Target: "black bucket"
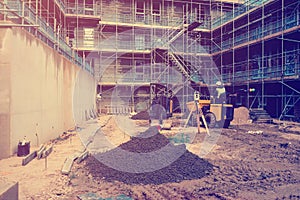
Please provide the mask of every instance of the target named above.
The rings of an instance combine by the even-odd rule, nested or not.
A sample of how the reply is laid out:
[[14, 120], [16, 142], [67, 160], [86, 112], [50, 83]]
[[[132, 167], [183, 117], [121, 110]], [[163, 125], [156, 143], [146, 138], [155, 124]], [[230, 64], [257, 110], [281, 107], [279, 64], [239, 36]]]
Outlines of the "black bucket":
[[18, 146], [17, 155], [18, 156], [25, 156], [29, 154], [30, 152], [30, 142], [25, 142], [23, 145], [22, 142], [19, 142]]

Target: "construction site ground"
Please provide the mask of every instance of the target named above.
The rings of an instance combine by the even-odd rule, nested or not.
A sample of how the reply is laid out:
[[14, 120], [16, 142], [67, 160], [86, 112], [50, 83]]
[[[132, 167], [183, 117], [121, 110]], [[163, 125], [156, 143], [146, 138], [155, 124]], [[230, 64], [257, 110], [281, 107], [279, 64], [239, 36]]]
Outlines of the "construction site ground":
[[[77, 131], [71, 131], [52, 141], [53, 151], [47, 159], [33, 160], [25, 166], [22, 166], [22, 157], [14, 156], [10, 158], [0, 160], [0, 182], [19, 181], [19, 195], [20, 199], [106, 199], [246, 199], [300, 199], [300, 124], [276, 121], [272, 124], [263, 124], [247, 123], [231, 125], [229, 129], [223, 129], [212, 149], [200, 159], [197, 154], [207, 133], [202, 129], [190, 143], [186, 145], [187, 152], [165, 169], [139, 174], [118, 171], [105, 166], [91, 155], [80, 163], [74, 162], [70, 175], [62, 175], [61, 170], [66, 158], [83, 149], [82, 138]], [[112, 143], [117, 146], [127, 143], [124, 147], [131, 148], [139, 144], [129, 143], [131, 137], [118, 128], [117, 123], [112, 116], [104, 115], [81, 129], [86, 129], [89, 125], [98, 124], [104, 132], [105, 137], [109, 138]], [[154, 142], [159, 142], [172, 138], [172, 130], [163, 130]], [[142, 126], [149, 126], [149, 122], [145, 120], [137, 120], [136, 123]], [[140, 150], [145, 147], [136, 146]], [[126, 162], [126, 158], [115, 158], [122, 159]]]

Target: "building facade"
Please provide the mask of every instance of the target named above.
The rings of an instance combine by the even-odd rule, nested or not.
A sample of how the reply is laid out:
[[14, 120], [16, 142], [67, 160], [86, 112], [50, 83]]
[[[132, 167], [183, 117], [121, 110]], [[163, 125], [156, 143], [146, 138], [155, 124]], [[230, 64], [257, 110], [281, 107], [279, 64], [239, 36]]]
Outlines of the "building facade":
[[238, 94], [237, 104], [253, 108], [264, 108], [274, 117], [280, 118], [299, 119], [300, 115], [299, 57], [300, 51], [299, 42], [300, 12], [299, 1], [295, 0], [185, 0], [151, 0], [147, 1], [137, 0], [15, 0], [5, 0], [1, 4], [3, 21], [12, 22], [20, 25], [71, 60], [84, 68], [94, 75], [98, 82], [98, 111], [105, 113], [125, 113], [144, 110], [150, 107], [154, 98], [163, 101], [159, 96], [170, 97], [175, 97], [179, 111], [185, 108], [185, 102], [191, 100], [195, 87], [207, 95], [211, 93], [216, 82], [223, 81], [228, 93]]

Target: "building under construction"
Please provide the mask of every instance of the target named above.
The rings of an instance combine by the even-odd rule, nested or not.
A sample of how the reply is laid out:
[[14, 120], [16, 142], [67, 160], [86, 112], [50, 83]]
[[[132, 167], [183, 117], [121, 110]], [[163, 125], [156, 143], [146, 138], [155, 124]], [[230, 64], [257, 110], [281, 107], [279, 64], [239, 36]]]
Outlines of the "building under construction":
[[300, 153], [300, 0], [0, 0], [0, 200], [37, 199], [121, 199], [125, 200], [214, 199], [300, 199], [300, 175], [299, 171]]
[[[194, 88], [209, 96], [217, 81], [222, 81], [228, 94], [234, 94], [236, 98], [234, 102], [236, 106], [245, 106], [251, 109], [265, 109], [273, 118], [299, 120], [300, 116], [300, 86], [299, 82], [300, 64], [300, 36], [299, 32], [300, 22], [300, 2], [296, 0], [153, 0], [146, 1], [136, 0], [3, 0], [0, 3], [1, 30], [1, 44], [17, 49], [14, 53], [3, 51], [1, 57], [8, 55], [16, 59], [22, 59], [15, 69], [10, 71], [11, 77], [1, 81], [8, 81], [11, 89], [20, 95], [5, 93], [7, 86], [0, 87], [4, 99], [22, 99], [15, 111], [7, 101], [2, 101], [4, 125], [7, 129], [6, 135], [18, 131], [14, 129], [14, 120], [18, 121], [19, 117], [27, 115], [34, 118], [28, 128], [33, 135], [28, 137], [32, 140], [45, 140], [49, 138], [37, 138], [36, 132], [47, 132], [61, 131], [91, 117], [95, 112], [112, 114], [138, 112], [149, 108], [154, 100], [166, 101], [160, 96], [174, 99], [174, 112], [185, 110], [185, 103], [191, 100]], [[41, 107], [24, 111], [24, 102], [31, 105], [30, 98], [25, 95], [31, 91], [27, 86], [32, 80], [20, 81], [23, 87], [17, 87], [13, 78], [20, 80], [28, 73], [40, 77], [50, 72], [46, 63], [50, 60], [62, 67], [63, 73], [56, 69], [51, 75], [60, 77], [63, 81], [56, 85], [44, 83], [43, 79], [32, 84], [34, 91], [43, 93], [43, 95], [37, 95], [35, 103]], [[26, 53], [34, 46], [34, 42], [51, 52], [52, 58], [49, 53], [45, 53], [45, 63], [38, 51], [34, 55], [17, 57]], [[50, 116], [42, 113], [47, 109], [51, 110], [56, 104], [60, 108], [67, 105], [73, 113], [54, 113]], [[77, 81], [78, 75], [66, 70], [66, 65], [73, 65], [72, 70], [84, 72], [83, 78]], [[58, 116], [64, 123], [56, 120], [52, 126], [43, 127], [43, 120], [50, 120]], [[58, 92], [61, 97], [46, 105], [40, 103], [45, 99], [51, 100]], [[2, 142], [14, 149], [10, 144], [16, 144], [17, 136]], [[23, 49], [15, 46], [13, 40], [17, 41], [22, 40], [25, 46]], [[14, 66], [14, 62], [3, 59], [3, 64], [8, 63]], [[76, 120], [63, 120], [69, 115]], [[3, 67], [0, 74], [6, 73], [7, 68]], [[37, 116], [31, 113], [37, 109], [39, 111]], [[88, 103], [81, 99], [90, 97]], [[70, 93], [63, 93], [65, 86]], [[25, 69], [17, 73], [21, 65]], [[73, 96], [76, 100], [67, 100]], [[34, 62], [35, 57], [41, 58]], [[64, 79], [70, 80], [67, 84]]]

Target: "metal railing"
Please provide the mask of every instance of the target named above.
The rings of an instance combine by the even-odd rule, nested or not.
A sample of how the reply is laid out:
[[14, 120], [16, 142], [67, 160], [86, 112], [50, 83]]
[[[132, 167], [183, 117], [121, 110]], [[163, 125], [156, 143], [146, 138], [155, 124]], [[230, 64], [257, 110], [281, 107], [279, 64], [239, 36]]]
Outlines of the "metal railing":
[[[235, 31], [234, 38], [230, 38], [223, 40], [221, 46], [220, 44], [221, 50], [218, 46], [214, 45], [213, 44], [211, 51], [212, 53], [219, 52], [217, 51], [228, 49], [241, 44], [251, 41], [257, 40], [269, 35], [277, 33], [288, 29], [300, 25], [300, 12], [296, 9], [291, 13], [285, 13], [284, 17], [283, 19], [279, 19], [272, 21], [265, 21], [264, 25], [263, 23], [262, 25], [262, 20], [250, 25], [250, 30], [248, 30], [246, 26], [245, 28]], [[284, 26], [281, 26], [283, 22]], [[221, 38], [215, 38], [216, 39], [214, 40], [219, 39]]]
[[[150, 50], [154, 48], [160, 48], [163, 44], [162, 42], [163, 36], [159, 35], [152, 35], [149, 33], [144, 33], [134, 32], [130, 31], [117, 34], [117, 35], [110, 32], [104, 33], [106, 32], [94, 31], [89, 34], [91, 35], [85, 35], [84, 30], [76, 31], [76, 37], [72, 42], [74, 47], [81, 49], [88, 49], [94, 51], [127, 51], [134, 51], [139, 50], [143, 51]], [[179, 39], [173, 42], [172, 44], [178, 52], [193, 53], [206, 54], [210, 53], [210, 45], [201, 45], [197, 43], [191, 38], [182, 38], [184, 39]], [[108, 36], [105, 38], [101, 37], [101, 35]], [[160, 42], [157, 41], [160, 40]]]
[[[63, 36], [59, 33], [55, 32], [53, 28], [44, 21], [41, 17], [37, 15], [34, 9], [29, 7], [26, 3], [19, 0], [8, 0], [6, 6], [5, 4], [6, 10], [2, 9], [0, 12], [1, 13], [6, 15], [8, 20], [10, 20], [15, 23], [22, 25], [38, 25], [35, 27], [24, 27], [27, 31], [37, 36], [49, 46], [56, 49], [60, 53], [67, 58], [72, 62], [79, 66], [84, 68], [92, 74], [93, 74], [92, 68], [88, 63], [83, 61], [83, 59], [76, 53], [72, 49], [65, 41]], [[0, 6], [4, 9], [4, 3], [0, 1]], [[22, 11], [23, 7], [25, 9]]]
[[[173, 16], [169, 16], [169, 14], [159, 15], [155, 15], [151, 14], [151, 10], [148, 10], [143, 13], [138, 13], [131, 7], [123, 7], [121, 8], [115, 7], [114, 10], [107, 10], [99, 5], [95, 4], [71, 3], [67, 3], [65, 7], [66, 13], [69, 14], [82, 15], [97, 16], [105, 23], [117, 23], [140, 24], [148, 25], [167, 26], [176, 26], [179, 20], [183, 23], [183, 17], [177, 17], [185, 15], [181, 12], [173, 13]], [[204, 21], [198, 28], [210, 29], [211, 20], [209, 16], [205, 16], [201, 16], [201, 21]], [[200, 21], [196, 15], [189, 14], [185, 19], [185, 23], [188, 24], [194, 21]]]
[[[226, 65], [222, 66], [223, 71], [222, 74], [223, 81], [227, 83], [252, 81], [264, 79], [280, 79], [286, 77], [300, 75], [300, 50], [293, 50], [291, 51], [285, 51], [284, 55], [282, 54], [275, 54], [271, 56], [266, 56], [262, 59], [260, 58], [252, 59], [248, 61], [244, 61], [240, 62], [234, 64], [235, 71], [232, 73], [233, 65]], [[282, 67], [281, 61], [284, 57], [285, 59]], [[231, 70], [230, 72], [226, 72], [226, 70]]]
[[[118, 74], [120, 75], [112, 75], [108, 73], [104, 73], [100, 79], [100, 82], [109, 83], [128, 83], [143, 84], [147, 83], [156, 82], [157, 81], [157, 77], [161, 74], [159, 73], [138, 73], [134, 71], [130, 72], [129, 72], [124, 75]], [[175, 77], [175, 78], [170, 77], [170, 78], [165, 76], [161, 76], [160, 83], [167, 83], [174, 82], [174, 84], [179, 79]]]
[[227, 22], [239, 16], [252, 9], [262, 5], [266, 3], [271, 0], [249, 0], [247, 1], [246, 1], [242, 4], [232, 10], [232, 11], [224, 13], [221, 17], [217, 18], [212, 20], [212, 23], [211, 28], [215, 28], [222, 25]]

